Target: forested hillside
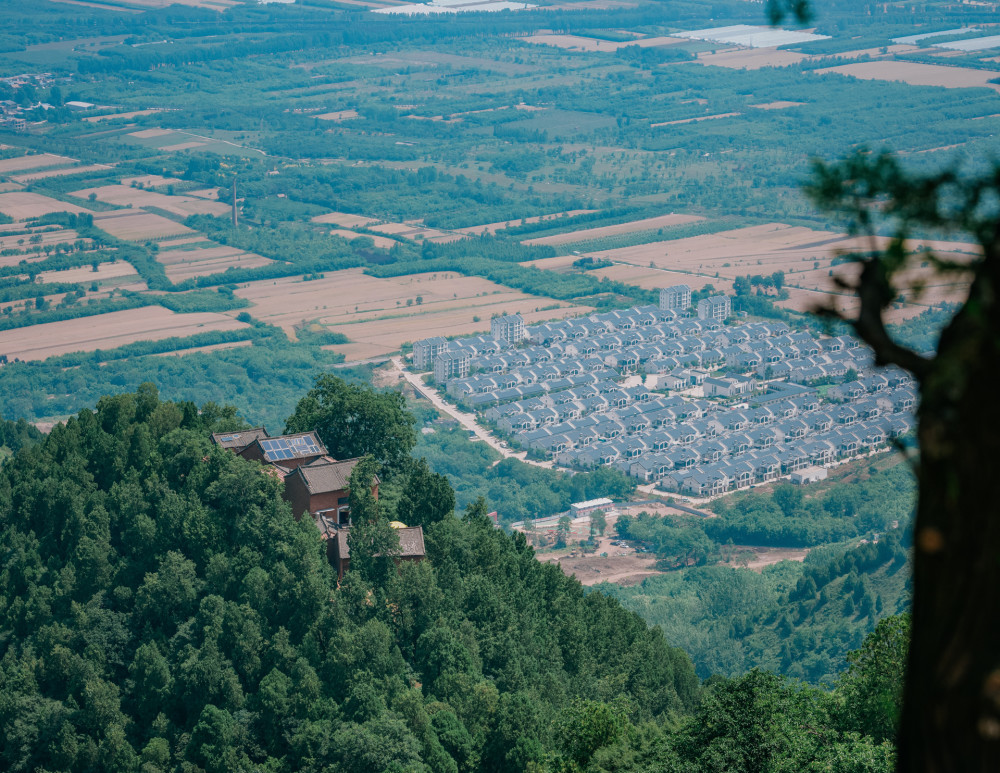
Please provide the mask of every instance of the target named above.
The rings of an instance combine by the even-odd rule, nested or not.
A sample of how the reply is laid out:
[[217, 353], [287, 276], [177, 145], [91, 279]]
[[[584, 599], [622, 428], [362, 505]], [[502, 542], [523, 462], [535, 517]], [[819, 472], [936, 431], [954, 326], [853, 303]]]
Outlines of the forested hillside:
[[161, 403], [154, 389], [104, 399], [4, 465], [0, 481], [4, 555], [0, 683], [3, 768], [10, 770], [99, 770], [170, 769], [188, 763], [208, 771], [231, 771], [264, 764], [275, 770], [346, 770], [425, 769], [517, 770], [553, 747], [550, 718], [577, 699], [627, 700], [636, 720], [662, 720], [691, 711], [699, 689], [689, 659], [633, 614], [598, 593], [585, 596], [576, 582], [535, 561], [531, 550], [478, 519], [450, 519], [427, 529], [428, 562], [403, 568], [383, 587], [370, 587], [353, 571], [339, 590], [313, 523], [297, 523], [278, 494], [280, 485], [257, 466], [210, 445], [207, 433], [225, 425], [225, 415], [199, 414], [191, 404]]
[[535, 560], [531, 547], [493, 528], [478, 501], [460, 519], [449, 515], [426, 525], [427, 560], [388, 572], [380, 582], [359, 556], [339, 587], [313, 523], [294, 520], [275, 479], [259, 466], [210, 444], [208, 432], [240, 425], [232, 410], [161, 401], [149, 384], [136, 393], [107, 397], [54, 430], [43, 442], [26, 446], [0, 469], [0, 548], [4, 555], [0, 609], [0, 763], [10, 771], [270, 771], [765, 770], [887, 770], [894, 755], [876, 721], [862, 711], [874, 672], [883, 680], [875, 719], [892, 727], [900, 658], [873, 671], [868, 662], [886, 649], [865, 646], [837, 695], [795, 686], [762, 671], [700, 687], [689, 658], [638, 617], [601, 593], [584, 594], [578, 582]]
[[760, 573], [724, 566], [695, 567], [646, 579], [640, 585], [631, 587], [604, 585], [601, 590], [621, 600], [626, 607], [640, 613], [649, 622], [661, 627], [670, 641], [684, 648], [694, 658], [699, 675], [723, 674], [738, 675], [756, 666], [817, 684], [833, 684], [844, 669], [847, 652], [858, 647], [880, 619], [908, 610], [912, 589], [910, 584], [911, 570], [907, 552], [901, 544], [901, 529], [885, 534], [878, 542], [849, 547], [835, 546], [813, 549], [802, 564], [786, 561], [765, 568]]

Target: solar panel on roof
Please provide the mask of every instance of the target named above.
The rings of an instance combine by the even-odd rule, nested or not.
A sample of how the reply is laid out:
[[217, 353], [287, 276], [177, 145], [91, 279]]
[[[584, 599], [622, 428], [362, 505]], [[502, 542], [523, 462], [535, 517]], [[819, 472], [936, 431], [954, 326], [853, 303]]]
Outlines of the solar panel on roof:
[[290, 459], [299, 456], [314, 454], [320, 454], [320, 448], [311, 436], [295, 438], [280, 438], [261, 441], [261, 446], [269, 459]]
[[237, 434], [233, 435], [228, 435], [220, 437], [220, 442], [230, 442], [234, 440], [238, 440], [240, 436]]

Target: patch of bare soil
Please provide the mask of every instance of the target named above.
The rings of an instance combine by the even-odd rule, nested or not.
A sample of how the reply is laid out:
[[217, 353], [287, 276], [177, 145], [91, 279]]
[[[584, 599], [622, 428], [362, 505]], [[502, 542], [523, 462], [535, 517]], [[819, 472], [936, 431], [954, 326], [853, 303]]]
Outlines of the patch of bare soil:
[[749, 569], [760, 573], [764, 567], [787, 560], [802, 562], [810, 550], [806, 549], [780, 548], [757, 546], [734, 545], [733, 550], [733, 558], [726, 563], [730, 566]]
[[538, 555], [540, 561], [557, 564], [566, 575], [576, 577], [582, 585], [589, 586], [604, 582], [610, 582], [622, 585], [636, 585], [644, 579], [662, 573], [654, 568], [656, 560], [652, 555], [639, 553], [631, 547], [624, 547], [611, 544], [616, 540], [611, 537], [604, 537], [599, 540], [599, 548], [593, 553], [584, 554], [578, 549]]

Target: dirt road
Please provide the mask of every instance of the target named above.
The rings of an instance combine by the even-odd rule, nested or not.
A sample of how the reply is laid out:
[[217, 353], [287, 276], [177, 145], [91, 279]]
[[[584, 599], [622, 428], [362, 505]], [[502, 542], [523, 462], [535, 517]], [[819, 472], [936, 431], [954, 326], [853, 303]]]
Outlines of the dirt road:
[[402, 358], [398, 356], [390, 358], [392, 363], [402, 376], [420, 396], [429, 400], [437, 410], [453, 418], [464, 428], [499, 452], [505, 458], [515, 458], [528, 464], [546, 468], [553, 468], [552, 462], [530, 460], [526, 458], [527, 452], [516, 452], [504, 446], [486, 430], [477, 423], [474, 414], [465, 412], [443, 400], [437, 392], [423, 382], [419, 376], [404, 369]]

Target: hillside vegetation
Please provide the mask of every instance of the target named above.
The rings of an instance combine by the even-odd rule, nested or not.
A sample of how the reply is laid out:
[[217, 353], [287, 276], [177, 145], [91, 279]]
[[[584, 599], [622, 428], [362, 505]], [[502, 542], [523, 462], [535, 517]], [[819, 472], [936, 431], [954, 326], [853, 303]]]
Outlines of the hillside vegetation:
[[[894, 755], [883, 728], [892, 726], [906, 633], [880, 626], [834, 695], [798, 686], [761, 671], [700, 686], [688, 657], [642, 620], [602, 593], [585, 593], [576, 581], [537, 561], [525, 542], [494, 529], [480, 500], [460, 519], [443, 512], [426, 522], [427, 560], [379, 576], [358, 556], [339, 587], [314, 524], [294, 520], [275, 479], [258, 465], [211, 445], [208, 432], [241, 425], [233, 410], [162, 401], [147, 384], [137, 393], [107, 397], [21, 451], [0, 469], [0, 547], [5, 555], [0, 602], [0, 764], [10, 771], [346, 771], [801, 770], [888, 770]], [[413, 503], [412, 471], [401, 500]]]
[[910, 584], [911, 571], [907, 551], [902, 547], [900, 530], [885, 534], [877, 544], [870, 542], [853, 547], [835, 546], [813, 549], [802, 564], [787, 561], [767, 567], [760, 573], [724, 566], [696, 567], [646, 579], [637, 587], [603, 585], [599, 588], [665, 631], [666, 636], [693, 656], [700, 676], [715, 674], [739, 675], [756, 666], [817, 684], [833, 684], [844, 669], [847, 652], [860, 646], [866, 634], [875, 628], [879, 619], [908, 610], [912, 588]]

